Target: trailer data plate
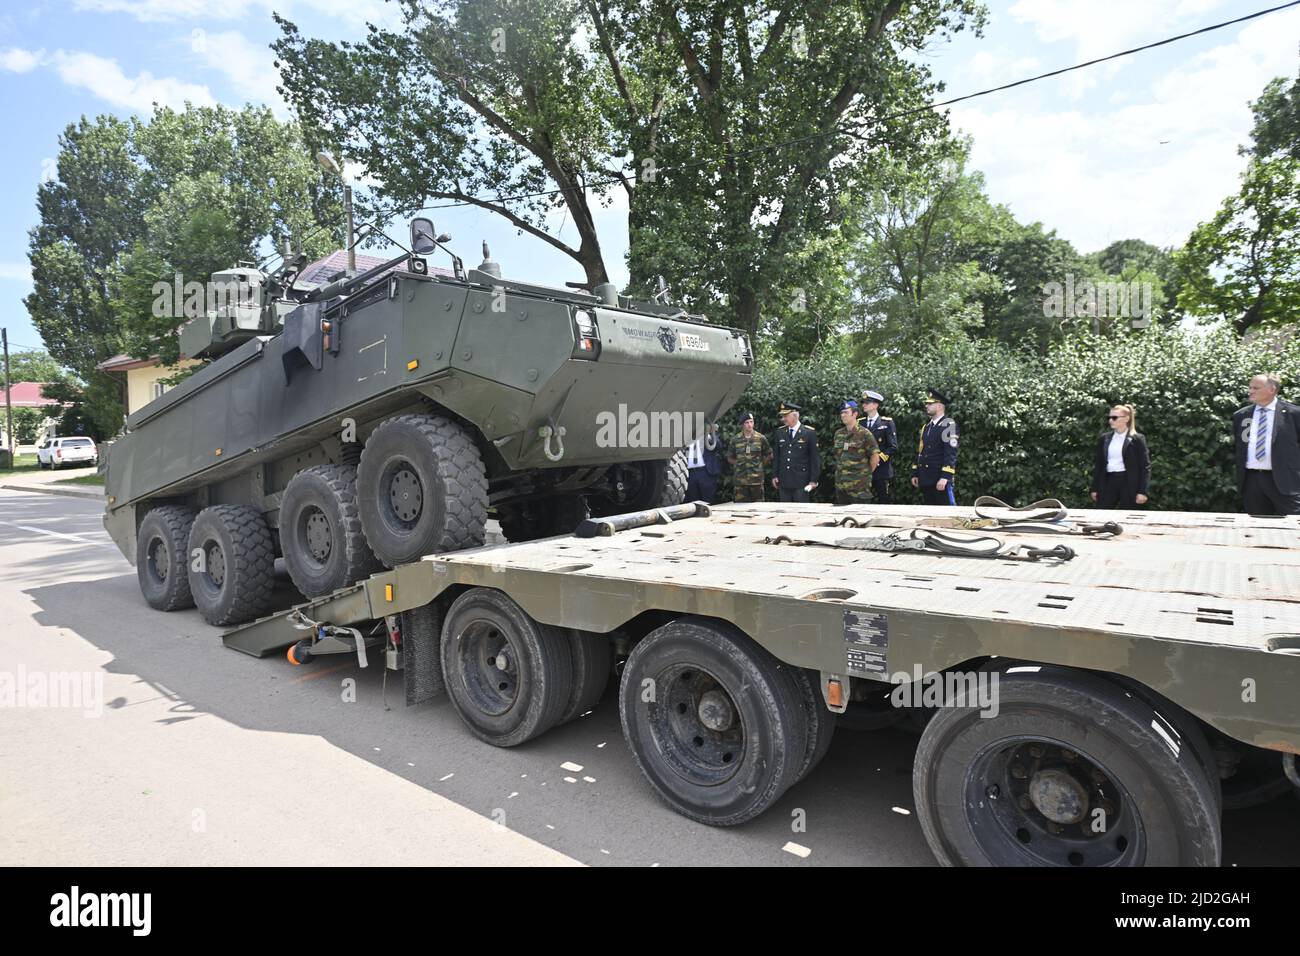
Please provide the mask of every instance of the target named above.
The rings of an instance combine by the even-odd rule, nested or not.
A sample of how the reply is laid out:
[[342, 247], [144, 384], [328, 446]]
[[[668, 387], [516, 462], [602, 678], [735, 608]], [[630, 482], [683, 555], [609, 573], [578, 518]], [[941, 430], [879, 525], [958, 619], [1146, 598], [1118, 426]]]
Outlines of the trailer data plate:
[[888, 648], [888, 617], [885, 613], [858, 611], [845, 608], [843, 631], [846, 644], [847, 669], [851, 675], [884, 675], [886, 671], [886, 660]]

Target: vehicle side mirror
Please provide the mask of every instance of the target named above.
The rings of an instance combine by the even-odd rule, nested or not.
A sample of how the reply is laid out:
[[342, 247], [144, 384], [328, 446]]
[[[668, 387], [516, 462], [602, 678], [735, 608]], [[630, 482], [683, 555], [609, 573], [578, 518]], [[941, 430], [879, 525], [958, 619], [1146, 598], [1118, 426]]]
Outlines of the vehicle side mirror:
[[436, 250], [436, 233], [433, 222], [426, 218], [415, 218], [410, 223], [411, 237], [410, 245], [412, 252], [418, 255], [428, 255]]

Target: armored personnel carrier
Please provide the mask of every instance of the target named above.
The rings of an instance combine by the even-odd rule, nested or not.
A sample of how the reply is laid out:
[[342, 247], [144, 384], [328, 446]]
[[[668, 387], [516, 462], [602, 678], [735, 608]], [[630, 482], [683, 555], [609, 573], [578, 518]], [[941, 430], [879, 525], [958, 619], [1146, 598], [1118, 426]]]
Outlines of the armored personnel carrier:
[[299, 281], [302, 256], [272, 274], [241, 267], [212, 277], [226, 292], [217, 308], [192, 321], [181, 332], [181, 353], [213, 361], [131, 416], [107, 458], [105, 528], [136, 571], [145, 600], [160, 611], [196, 606], [208, 622], [222, 626], [253, 619], [270, 610], [275, 560], [281, 556], [294, 585], [310, 598], [330, 593], [382, 568], [483, 544], [488, 513], [494, 511], [507, 538], [518, 541], [568, 532], [586, 518], [678, 503], [685, 497], [686, 469], [681, 449], [736, 402], [752, 374], [751, 344], [741, 332], [710, 324], [663, 301], [633, 301], [610, 286], [560, 289], [507, 280], [491, 259], [468, 271], [454, 254], [452, 276], [431, 275], [426, 256], [445, 247], [428, 219], [412, 222], [411, 251], [367, 271], [319, 285]]

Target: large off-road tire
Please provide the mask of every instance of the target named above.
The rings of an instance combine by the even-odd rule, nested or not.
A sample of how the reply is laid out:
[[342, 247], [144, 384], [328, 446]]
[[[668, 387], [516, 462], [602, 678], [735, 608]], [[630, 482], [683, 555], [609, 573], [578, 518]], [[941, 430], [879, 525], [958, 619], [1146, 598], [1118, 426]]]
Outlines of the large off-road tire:
[[487, 479], [480, 451], [462, 426], [442, 416], [411, 414], [393, 417], [380, 424], [369, 437], [362, 452], [357, 478], [361, 523], [366, 539], [376, 557], [387, 566], [394, 567], [430, 554], [480, 546], [484, 543], [487, 505]]
[[169, 611], [195, 606], [188, 581], [188, 537], [197, 513], [191, 507], [169, 505], [153, 508], [142, 519], [137, 533], [136, 552], [137, 575], [141, 591], [147, 603], [156, 610]]
[[206, 508], [196, 517], [190, 530], [188, 544], [188, 581], [195, 604], [205, 620], [216, 627], [247, 622], [269, 611], [274, 585], [274, 544], [271, 531], [263, 515], [250, 507], [235, 505], [217, 505]]
[[502, 591], [479, 587], [458, 596], [446, 613], [441, 640], [442, 668], [449, 699], [472, 734], [493, 746], [510, 747], [526, 742], [557, 725], [571, 698], [572, 666], [570, 638], [563, 630], [536, 622]]
[[561, 716], [560, 722], [565, 723], [593, 709], [599, 702], [609, 682], [613, 663], [612, 645], [607, 635], [572, 629], [568, 629], [573, 667], [571, 697]]
[[625, 665], [619, 692], [619, 707], [624, 736], [643, 775], [663, 801], [686, 817], [712, 826], [741, 824], [768, 809], [797, 778], [804, 765], [807, 743], [807, 716], [793, 681], [772, 655], [738, 630], [706, 619], [682, 618], [659, 627], [637, 643]]
[[680, 450], [668, 459], [636, 462], [612, 466], [609, 479], [616, 485], [609, 493], [589, 496], [588, 500], [593, 518], [670, 506], [684, 502], [689, 478], [686, 451]]
[[307, 597], [321, 596], [352, 584], [378, 570], [379, 564], [363, 535], [356, 493], [356, 469], [349, 465], [326, 464], [303, 469], [290, 479], [281, 500], [279, 515], [279, 539], [287, 570], [296, 587]]
[[981, 716], [978, 701], [967, 707], [962, 692], [934, 715], [923, 733], [915, 757], [913, 787], [918, 819], [932, 851], [944, 865], [1121, 866], [1218, 866], [1222, 853], [1217, 789], [1195, 747], [1181, 746], [1156, 728], [1162, 725], [1149, 701], [1098, 675], [1064, 668], [1016, 665], [999, 669], [996, 716]]

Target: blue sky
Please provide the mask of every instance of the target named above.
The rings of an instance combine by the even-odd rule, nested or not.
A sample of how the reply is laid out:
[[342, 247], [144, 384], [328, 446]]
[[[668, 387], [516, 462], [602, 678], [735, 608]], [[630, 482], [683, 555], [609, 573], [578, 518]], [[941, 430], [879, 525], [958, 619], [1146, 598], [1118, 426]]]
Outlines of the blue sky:
[[[985, 173], [989, 194], [1023, 221], [1040, 220], [1087, 252], [1120, 238], [1138, 237], [1160, 245], [1178, 244], [1234, 190], [1244, 163], [1235, 150], [1246, 140], [1251, 120], [1247, 106], [1270, 77], [1297, 75], [1300, 8], [1293, 9], [1077, 73], [954, 106], [954, 124], [974, 137], [973, 165]], [[8, 135], [0, 166], [0, 320], [17, 346], [40, 346], [20, 299], [30, 290], [26, 232], [35, 222], [35, 189], [53, 165], [60, 131], [83, 115], [148, 113], [150, 103], [266, 102], [283, 111], [274, 91], [276, 78], [268, 45], [276, 35], [272, 8], [294, 20], [306, 34], [335, 39], [360, 36], [366, 22], [394, 18], [394, 5], [375, 0], [38, 0], [0, 12], [0, 102]], [[983, 38], [963, 34], [951, 43], [937, 44], [923, 56], [956, 96], [1276, 5], [1263, 0], [993, 0]], [[487, 239], [508, 276], [557, 285], [582, 274], [568, 258], [476, 209], [439, 212], [437, 226], [455, 237], [453, 245], [468, 262], [477, 261], [479, 239]], [[607, 260], [619, 282], [625, 280], [626, 210], [617, 203], [597, 216]]]

